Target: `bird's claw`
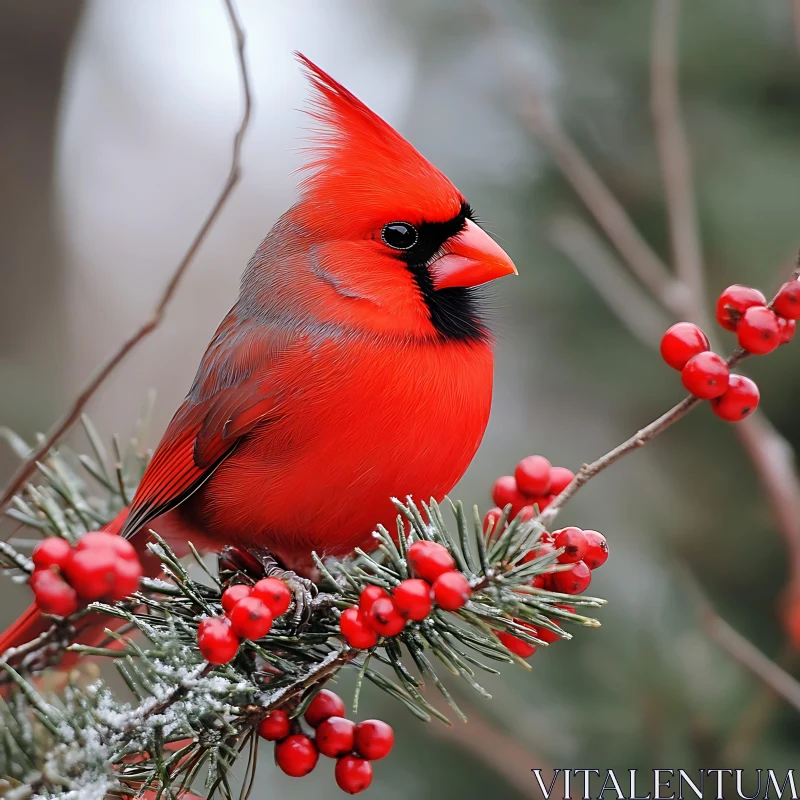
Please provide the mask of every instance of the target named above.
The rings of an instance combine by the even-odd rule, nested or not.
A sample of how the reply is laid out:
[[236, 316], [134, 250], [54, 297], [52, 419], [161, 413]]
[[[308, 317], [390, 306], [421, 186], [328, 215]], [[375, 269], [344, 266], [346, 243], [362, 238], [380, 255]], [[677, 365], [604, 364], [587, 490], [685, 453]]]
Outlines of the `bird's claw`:
[[291, 620], [291, 627], [296, 630], [306, 624], [310, 618], [312, 602], [318, 591], [317, 587], [310, 579], [299, 576], [296, 572], [283, 568], [274, 557], [266, 550], [252, 550], [251, 553], [263, 567], [264, 573], [267, 577], [274, 577], [284, 582], [292, 592], [294, 599], [294, 607]]

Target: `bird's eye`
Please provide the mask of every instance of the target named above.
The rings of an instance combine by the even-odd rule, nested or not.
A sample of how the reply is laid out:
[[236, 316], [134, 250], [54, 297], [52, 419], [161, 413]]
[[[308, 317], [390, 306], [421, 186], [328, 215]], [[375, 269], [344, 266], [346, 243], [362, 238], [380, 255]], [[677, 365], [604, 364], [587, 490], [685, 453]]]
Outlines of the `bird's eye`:
[[411, 224], [404, 222], [393, 222], [385, 225], [382, 230], [381, 237], [385, 244], [393, 249], [400, 250], [407, 250], [414, 246], [418, 239], [418, 233], [416, 228]]

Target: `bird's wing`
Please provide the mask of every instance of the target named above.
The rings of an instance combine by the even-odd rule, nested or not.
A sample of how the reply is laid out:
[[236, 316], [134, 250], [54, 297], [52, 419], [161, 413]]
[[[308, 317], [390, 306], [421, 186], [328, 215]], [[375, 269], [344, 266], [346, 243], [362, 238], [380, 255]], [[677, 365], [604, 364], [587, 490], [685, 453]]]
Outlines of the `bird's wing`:
[[234, 448], [241, 438], [259, 424], [268, 424], [279, 417], [281, 397], [286, 388], [276, 374], [298, 343], [298, 336], [282, 327], [239, 321], [234, 308], [222, 323], [204, 356], [191, 390], [173, 418], [153, 455], [134, 497], [122, 534], [129, 537], [156, 517], [175, 507], [198, 488]]

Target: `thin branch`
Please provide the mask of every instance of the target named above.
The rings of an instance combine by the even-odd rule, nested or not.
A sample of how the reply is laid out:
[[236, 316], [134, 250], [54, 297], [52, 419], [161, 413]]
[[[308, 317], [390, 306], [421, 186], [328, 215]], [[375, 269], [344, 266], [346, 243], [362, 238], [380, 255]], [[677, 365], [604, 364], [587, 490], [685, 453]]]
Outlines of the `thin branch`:
[[[672, 243], [673, 256], [678, 276], [690, 291], [685, 316], [708, 331], [712, 329], [709, 321], [698, 219], [694, 197], [690, 150], [680, 111], [678, 68], [677, 60], [678, 42], [677, 38], [680, 0], [656, 0], [653, 18], [651, 55], [651, 103], [656, 143], [664, 186]], [[790, 592], [800, 595], [800, 484], [791, 447], [763, 414], [757, 413], [736, 428], [737, 435], [761, 479], [779, 528], [787, 543], [792, 563]]]
[[[742, 711], [722, 752], [721, 763], [743, 763], [761, 737], [778, 705], [779, 697], [769, 685], [761, 684], [755, 688], [754, 695]], [[791, 644], [787, 644], [784, 650], [775, 662], [779, 668], [787, 672], [796, 664], [796, 650]]]
[[791, 0], [792, 6], [793, 29], [794, 33], [795, 46], [800, 52], [800, 0]]
[[[583, 465], [573, 480], [537, 518], [540, 523], [546, 526], [553, 521], [565, 503], [572, 498], [583, 485], [626, 455], [638, 449], [669, 428], [702, 402], [698, 397], [687, 396], [678, 404], [595, 461]], [[735, 367], [752, 354], [738, 347], [727, 360], [728, 367]], [[794, 280], [800, 276], [800, 262], [793, 270], [789, 279]], [[789, 480], [795, 480], [793, 471], [787, 476], [781, 476]], [[774, 457], [774, 453], [764, 453], [765, 458]], [[787, 508], [785, 512], [789, 513], [791, 509]]]
[[[522, 745], [512, 736], [499, 729], [475, 708], [471, 708], [460, 698], [459, 702], [469, 719], [469, 725], [437, 726], [427, 726], [432, 735], [453, 742], [459, 746], [471, 757], [484, 763], [525, 798], [540, 798], [541, 794], [538, 790], [530, 772], [531, 768], [537, 767], [541, 770], [542, 778], [548, 786], [555, 772], [552, 766], [545, 764], [539, 756]], [[560, 772], [553, 786], [552, 797], [562, 796], [564, 781]]]
[[520, 117], [529, 129], [546, 148], [596, 221], [638, 278], [666, 308], [678, 315], [683, 309], [687, 293], [684, 287], [671, 275], [667, 266], [640, 234], [627, 213], [577, 146], [556, 120], [544, 106], [544, 102], [534, 90], [529, 90], [519, 108]]
[[36, 468], [36, 462], [44, 460], [51, 449], [79, 418], [87, 403], [116, 368], [134, 348], [160, 325], [184, 275], [217, 219], [240, 178], [241, 172], [240, 166], [242, 142], [250, 121], [252, 105], [251, 84], [245, 56], [245, 36], [232, 0], [223, 0], [235, 39], [239, 71], [244, 101], [242, 117], [233, 139], [231, 166], [225, 182], [212, 208], [171, 277], [159, 301], [149, 317], [94, 374], [82, 389], [70, 408], [51, 430], [42, 443], [31, 452], [19, 466], [0, 497], [0, 513], [4, 510], [15, 495], [20, 491]]
[[668, 411], [598, 459], [593, 462], [584, 464], [580, 469], [573, 480], [537, 518], [540, 523], [547, 526], [554, 520], [563, 506], [590, 480], [626, 455], [638, 449], [673, 425], [702, 402], [699, 398], [688, 396]]
[[737, 434], [753, 464], [766, 492], [779, 529], [783, 533], [789, 549], [792, 586], [795, 592], [800, 591], [800, 492], [793, 449], [764, 415], [754, 415], [737, 428]]
[[630, 276], [592, 227], [577, 217], [563, 215], [555, 219], [550, 228], [550, 240], [570, 258], [586, 279], [595, 289], [609, 308], [627, 328], [632, 335], [648, 347], [657, 349], [663, 332], [672, 323], [659, 304]]
[[490, 2], [482, 2], [479, 8], [481, 27], [492, 32], [498, 58], [513, 88], [519, 119], [547, 150], [584, 204], [635, 275], [668, 310], [680, 315], [688, 293], [685, 286], [671, 274], [669, 268], [642, 236], [623, 207], [559, 122], [556, 115], [529, 73], [509, 32], [508, 26], [500, 19], [495, 7]]
[[689, 579], [690, 593], [698, 609], [702, 626], [709, 636], [714, 641], [750, 672], [800, 712], [800, 683], [760, 651], [719, 616], [693, 579]]
[[690, 149], [680, 113], [677, 43], [680, 0], [656, 0], [653, 17], [651, 59], [651, 105], [655, 139], [664, 187], [671, 238], [673, 258], [678, 279], [689, 289], [683, 313], [705, 328], [709, 330], [702, 254], [694, 196]]

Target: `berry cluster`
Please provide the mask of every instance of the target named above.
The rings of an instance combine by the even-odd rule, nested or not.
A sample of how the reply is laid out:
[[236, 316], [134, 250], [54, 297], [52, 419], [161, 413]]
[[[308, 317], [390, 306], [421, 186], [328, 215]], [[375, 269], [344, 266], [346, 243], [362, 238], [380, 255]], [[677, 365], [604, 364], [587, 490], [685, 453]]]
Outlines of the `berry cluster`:
[[[667, 364], [680, 372], [683, 385], [695, 397], [711, 401], [712, 411], [724, 421], [738, 422], [750, 415], [759, 404], [759, 391], [755, 383], [747, 377], [730, 373], [728, 363], [718, 354], [711, 352], [708, 337], [698, 326], [688, 322], [679, 322], [668, 329], [661, 341], [661, 355]], [[737, 334], [739, 346], [750, 354], [764, 355], [789, 342], [795, 336], [797, 320], [800, 316], [800, 281], [796, 280], [783, 284], [770, 307], [761, 292], [754, 288], [738, 285], [729, 286], [719, 297], [716, 308], [716, 319], [722, 327]]]
[[[549, 554], [557, 553], [555, 561], [558, 566], [533, 578], [531, 582], [532, 587], [565, 594], [582, 594], [591, 584], [591, 572], [604, 564], [610, 555], [606, 538], [596, 530], [585, 530], [572, 526], [551, 533], [543, 531], [535, 548], [523, 558], [523, 562], [529, 562]], [[535, 653], [536, 647], [506, 631], [494, 631], [499, 639], [510, 651], [524, 659]], [[527, 629], [532, 636], [548, 643], [552, 643], [563, 637], [556, 631], [542, 626], [535, 626], [520, 620], [514, 620], [517, 624]], [[575, 607], [556, 603], [557, 607], [575, 614]], [[551, 619], [551, 623], [559, 630], [559, 626]]]
[[492, 488], [492, 497], [496, 507], [486, 516], [496, 524], [502, 513], [501, 509], [511, 505], [510, 514], [512, 518], [522, 513], [523, 522], [535, 516], [534, 505], [541, 511], [545, 510], [550, 504], [571, 482], [575, 476], [571, 470], [563, 467], [553, 467], [547, 459], [539, 455], [532, 455], [522, 459], [518, 464], [513, 476], [501, 476], [495, 482]]
[[386, 757], [394, 744], [394, 733], [390, 725], [380, 720], [368, 720], [358, 723], [346, 719], [344, 701], [334, 692], [324, 689], [314, 697], [304, 714], [305, 722], [315, 733], [303, 733], [298, 719], [292, 721], [285, 710], [272, 710], [259, 724], [258, 733], [266, 740], [275, 742], [275, 762], [283, 772], [292, 777], [304, 777], [316, 767], [320, 754], [336, 759], [335, 774], [336, 783], [346, 793], [357, 794], [369, 787], [373, 776], [372, 762]]
[[351, 607], [342, 612], [340, 619], [341, 634], [350, 646], [360, 649], [368, 649], [377, 644], [379, 636], [397, 636], [404, 628], [408, 620], [421, 621], [431, 613], [434, 601], [442, 610], [455, 611], [465, 605], [471, 594], [471, 588], [466, 577], [456, 569], [453, 557], [443, 545], [428, 540], [415, 542], [408, 548], [407, 559], [409, 567], [417, 577], [401, 581], [390, 593], [376, 585], [366, 586], [361, 593], [358, 606]]
[[76, 613], [81, 603], [101, 600], [116, 601], [123, 599], [136, 591], [143, 573], [142, 565], [134, 548], [129, 541], [101, 530], [84, 534], [74, 547], [61, 537], [48, 537], [38, 544], [32, 554], [34, 569], [30, 582], [36, 604], [43, 613], [64, 617]]
[[[490, 539], [500, 534], [501, 520], [518, 518], [524, 523], [535, 516], [537, 506], [541, 512], [568, 486], [575, 476], [568, 468], [552, 466], [549, 460], [540, 455], [531, 455], [519, 461], [513, 476], [500, 476], [492, 486], [492, 498], [497, 505], [486, 513], [483, 523], [485, 535]], [[591, 571], [603, 565], [608, 558], [609, 552], [605, 537], [597, 531], [568, 527], [552, 533], [542, 531], [535, 547], [523, 559], [523, 563], [556, 553], [555, 566], [533, 578], [530, 585], [544, 590], [569, 594], [581, 594], [591, 583]], [[537, 648], [507, 631], [494, 631], [501, 642], [513, 653], [523, 658], [531, 656]], [[551, 643], [563, 637], [556, 631], [516, 620], [516, 624], [524, 628], [535, 638]], [[575, 608], [565, 605], [556, 606], [575, 614]], [[551, 620], [555, 628], [560, 629], [555, 621]]]
[[224, 664], [230, 662], [236, 654], [242, 639], [257, 640], [267, 635], [271, 629], [275, 618], [285, 613], [291, 604], [292, 595], [285, 583], [277, 578], [264, 578], [254, 585], [236, 584], [228, 587], [222, 594], [221, 603], [225, 616], [204, 618], [198, 627], [198, 646], [203, 657], [211, 664]]

